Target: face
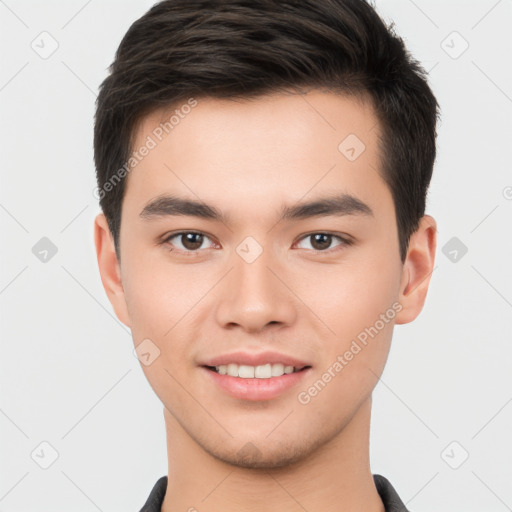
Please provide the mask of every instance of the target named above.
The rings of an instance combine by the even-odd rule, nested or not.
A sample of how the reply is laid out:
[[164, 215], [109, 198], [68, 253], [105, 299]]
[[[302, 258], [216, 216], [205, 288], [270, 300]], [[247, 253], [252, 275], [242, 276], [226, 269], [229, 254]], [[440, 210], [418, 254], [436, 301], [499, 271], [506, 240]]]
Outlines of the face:
[[138, 128], [134, 148], [141, 148], [152, 138], [156, 143], [130, 172], [123, 202], [120, 239], [121, 261], [118, 290], [106, 282], [106, 262], [101, 275], [118, 317], [131, 328], [135, 346], [145, 347], [147, 363], [140, 366], [165, 408], [167, 419], [205, 451], [223, 461], [247, 467], [277, 467], [298, 461], [335, 439], [370, 397], [387, 359], [394, 323], [400, 320], [403, 285], [411, 274], [401, 263], [392, 195], [380, 175], [379, 125], [371, 107], [360, 100], [314, 90], [306, 95], [274, 94], [251, 100], [200, 99], [160, 142], [156, 135], [161, 122], [169, 119], [169, 112], [158, 111], [145, 118]]

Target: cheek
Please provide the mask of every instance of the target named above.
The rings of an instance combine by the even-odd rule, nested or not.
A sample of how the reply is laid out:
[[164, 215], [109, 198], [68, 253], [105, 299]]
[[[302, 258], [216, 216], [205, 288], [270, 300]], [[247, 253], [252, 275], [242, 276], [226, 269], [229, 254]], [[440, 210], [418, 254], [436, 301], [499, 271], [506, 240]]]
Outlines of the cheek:
[[337, 348], [341, 348], [346, 341], [358, 335], [360, 331], [374, 324], [393, 304], [398, 299], [398, 287], [400, 274], [394, 264], [381, 261], [377, 263], [361, 261], [360, 262], [335, 265], [317, 272], [309, 272], [310, 278], [305, 280], [303, 275], [295, 281], [299, 285], [297, 294], [301, 297], [313, 313], [328, 327], [329, 337], [333, 336], [340, 342]]
[[335, 334], [331, 332], [319, 341], [318, 352], [321, 356], [312, 379], [301, 388], [302, 395], [297, 397], [300, 404], [307, 404], [306, 409], [312, 412], [326, 424], [339, 424], [348, 421], [350, 415], [370, 396], [384, 368], [389, 352], [396, 312], [388, 277], [379, 279], [379, 274], [365, 273], [361, 276], [356, 272], [350, 272], [337, 279], [328, 279], [317, 281], [318, 285], [326, 284], [324, 288], [328, 292], [312, 294], [310, 298], [321, 319]]
[[189, 340], [197, 338], [192, 331], [202, 324], [194, 320], [202, 305], [201, 299], [214, 284], [215, 276], [206, 270], [198, 271], [198, 266], [191, 264], [180, 265], [173, 263], [163, 247], [139, 249], [142, 244], [127, 244], [123, 256], [123, 285], [127, 307], [131, 322], [131, 328], [134, 345], [144, 350], [142, 343], [146, 343], [157, 356], [147, 366], [141, 358], [142, 368], [147, 378], [159, 396], [163, 393], [179, 392], [179, 388], [169, 375], [180, 375], [179, 382], [184, 381], [190, 368]]
[[338, 414], [357, 408], [369, 396], [384, 368], [389, 352], [397, 304], [399, 269], [391, 258], [387, 262], [382, 258], [378, 261], [374, 258], [366, 260], [360, 258], [357, 262], [334, 266], [326, 272], [318, 272], [304, 284], [302, 290], [304, 301], [329, 329], [319, 342], [318, 353], [322, 354], [312, 383], [311, 394], [306, 390], [305, 400], [310, 399], [316, 403], [315, 408], [330, 407], [338, 403], [346, 404]]
[[187, 289], [180, 280], [180, 273], [171, 273], [169, 267], [163, 268], [162, 263], [140, 257], [136, 258], [126, 258], [124, 263], [126, 267], [125, 271], [126, 279], [123, 279], [123, 286], [132, 327], [132, 333], [136, 344], [139, 337], [155, 339], [157, 344], [185, 312], [188, 302], [185, 293]]
[[[131, 325], [132, 334], [136, 345], [148, 337], [157, 345], [168, 364], [173, 362], [172, 357], [186, 349], [187, 341], [192, 336], [192, 332], [201, 325], [196, 318], [202, 310], [203, 300], [218, 278], [212, 270], [189, 264], [174, 265], [160, 255], [155, 256], [126, 258], [126, 279], [123, 283]], [[168, 350], [171, 343], [173, 350]]]
[[[188, 368], [184, 363], [186, 361], [187, 333], [194, 306], [200, 299], [201, 291], [190, 283], [194, 273], [185, 271], [178, 271], [167, 262], [149, 258], [145, 259], [139, 256], [139, 258], [125, 259], [127, 280], [123, 284], [130, 318], [133, 342], [136, 347], [141, 346], [141, 367], [148, 381], [155, 392], [165, 404], [171, 404], [175, 401], [186, 401], [186, 395], [179, 383], [186, 383]], [[150, 353], [147, 363], [142, 359], [145, 353]]]

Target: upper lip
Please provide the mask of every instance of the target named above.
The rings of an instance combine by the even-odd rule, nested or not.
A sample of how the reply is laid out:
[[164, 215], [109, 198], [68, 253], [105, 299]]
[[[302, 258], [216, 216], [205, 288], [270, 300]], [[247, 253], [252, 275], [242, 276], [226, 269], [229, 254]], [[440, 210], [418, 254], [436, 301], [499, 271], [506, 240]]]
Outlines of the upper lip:
[[298, 368], [309, 366], [307, 362], [298, 359], [288, 355], [272, 351], [268, 351], [256, 353], [237, 351], [213, 357], [204, 361], [201, 365], [206, 366], [218, 366], [233, 363], [240, 365], [259, 366], [269, 363], [270, 364], [282, 363], [286, 366], [292, 366]]

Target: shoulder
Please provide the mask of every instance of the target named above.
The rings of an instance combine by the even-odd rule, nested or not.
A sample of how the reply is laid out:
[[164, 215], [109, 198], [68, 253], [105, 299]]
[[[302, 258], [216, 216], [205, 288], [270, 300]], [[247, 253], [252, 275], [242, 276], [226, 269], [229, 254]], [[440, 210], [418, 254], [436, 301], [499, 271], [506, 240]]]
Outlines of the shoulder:
[[161, 476], [157, 481], [153, 487], [145, 503], [140, 512], [161, 512], [161, 507], [164, 499], [167, 486], [167, 476]]
[[385, 507], [385, 512], [410, 512], [405, 506], [405, 505], [392, 485], [387, 478], [383, 476], [378, 474], [374, 474], [373, 476], [376, 487], [378, 492]]

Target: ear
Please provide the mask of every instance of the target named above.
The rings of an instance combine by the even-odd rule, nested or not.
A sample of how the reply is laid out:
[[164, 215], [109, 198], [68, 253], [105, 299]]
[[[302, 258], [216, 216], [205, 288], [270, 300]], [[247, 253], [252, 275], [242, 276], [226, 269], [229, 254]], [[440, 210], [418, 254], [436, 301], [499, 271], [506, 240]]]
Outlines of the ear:
[[420, 220], [418, 229], [411, 235], [409, 243], [407, 255], [403, 265], [402, 276], [400, 287], [399, 301], [403, 308], [396, 316], [396, 324], [404, 324], [413, 321], [419, 314], [423, 308], [427, 293], [434, 264], [437, 241], [437, 227], [436, 222], [430, 215], [425, 215]]
[[99, 269], [102, 283], [111, 304], [119, 320], [130, 328], [130, 322], [129, 317], [121, 276], [121, 271], [115, 250], [115, 246], [105, 215], [101, 213], [96, 216], [94, 224], [94, 238]]

